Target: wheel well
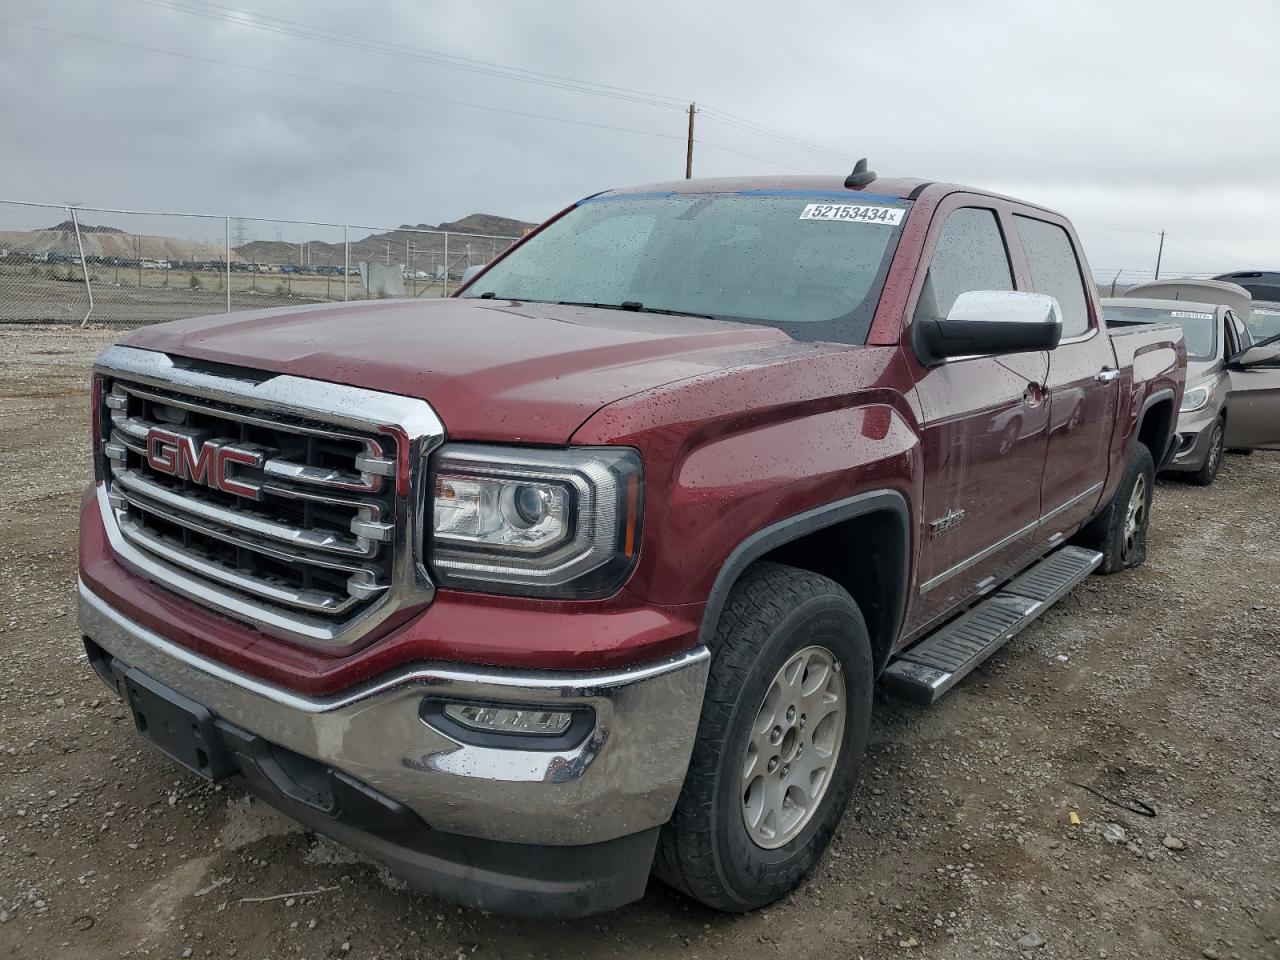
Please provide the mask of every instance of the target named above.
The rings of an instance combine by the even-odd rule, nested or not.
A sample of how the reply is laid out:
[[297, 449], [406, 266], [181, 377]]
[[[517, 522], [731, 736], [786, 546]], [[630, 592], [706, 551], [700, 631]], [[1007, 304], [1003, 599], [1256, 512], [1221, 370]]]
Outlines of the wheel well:
[[1163, 465], [1171, 449], [1174, 436], [1175, 415], [1173, 402], [1171, 398], [1158, 400], [1143, 411], [1137, 433], [1137, 439], [1145, 445], [1151, 453], [1158, 469]]
[[770, 561], [811, 571], [830, 578], [849, 592], [858, 604], [866, 622], [871, 642], [873, 658], [877, 673], [884, 667], [899, 630], [905, 601], [908, 545], [901, 515], [897, 511], [885, 510], [863, 514], [814, 531], [783, 544], [758, 557], [756, 561]]

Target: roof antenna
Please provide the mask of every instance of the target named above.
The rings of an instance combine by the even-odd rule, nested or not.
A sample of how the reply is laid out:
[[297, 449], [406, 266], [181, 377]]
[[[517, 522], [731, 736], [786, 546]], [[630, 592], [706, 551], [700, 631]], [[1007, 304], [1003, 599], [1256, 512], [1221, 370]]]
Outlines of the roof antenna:
[[872, 183], [877, 177], [876, 172], [868, 170], [868, 162], [866, 158], [862, 158], [856, 163], [852, 172], [844, 181], [844, 187], [851, 189], [857, 189]]

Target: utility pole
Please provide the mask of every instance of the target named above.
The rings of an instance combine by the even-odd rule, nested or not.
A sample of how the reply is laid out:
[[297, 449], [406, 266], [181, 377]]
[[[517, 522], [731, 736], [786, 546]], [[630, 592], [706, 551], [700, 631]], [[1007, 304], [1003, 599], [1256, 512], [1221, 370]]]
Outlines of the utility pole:
[[695, 115], [697, 111], [695, 103], [690, 103], [688, 110], [688, 122], [687, 145], [685, 179], [692, 179], [694, 133]]
[[1161, 231], [1155, 271], [1155, 280], [1159, 279], [1160, 268], [1161, 264], [1163, 245], [1165, 237], [1165, 232]]

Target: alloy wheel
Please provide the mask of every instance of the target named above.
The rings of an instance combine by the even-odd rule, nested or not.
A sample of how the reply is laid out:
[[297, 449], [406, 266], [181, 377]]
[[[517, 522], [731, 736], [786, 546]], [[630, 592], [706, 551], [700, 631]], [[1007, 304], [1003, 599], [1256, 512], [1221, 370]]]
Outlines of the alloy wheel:
[[1214, 431], [1211, 437], [1210, 449], [1207, 455], [1207, 472], [1210, 477], [1215, 476], [1219, 469], [1224, 445], [1223, 427], [1220, 421], [1215, 424]]
[[815, 814], [833, 778], [843, 740], [847, 706], [845, 684], [838, 660], [828, 648], [814, 645], [798, 651], [787, 660], [774, 676], [753, 724], [744, 760], [741, 785], [742, 813], [746, 829], [753, 842], [765, 849], [777, 849], [798, 836]]
[[1130, 558], [1138, 548], [1141, 535], [1144, 529], [1147, 511], [1147, 478], [1145, 474], [1139, 474], [1136, 478], [1126, 511], [1123, 557]]

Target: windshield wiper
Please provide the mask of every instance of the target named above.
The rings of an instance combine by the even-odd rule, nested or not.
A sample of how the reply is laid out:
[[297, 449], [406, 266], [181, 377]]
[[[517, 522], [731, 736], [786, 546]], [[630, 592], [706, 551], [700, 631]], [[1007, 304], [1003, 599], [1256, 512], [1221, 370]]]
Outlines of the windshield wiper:
[[711, 315], [702, 313], [659, 308], [647, 307], [638, 301], [625, 301], [619, 304], [598, 302], [557, 301], [559, 305], [579, 306], [675, 316], [683, 316], [710, 319], [718, 319]]

